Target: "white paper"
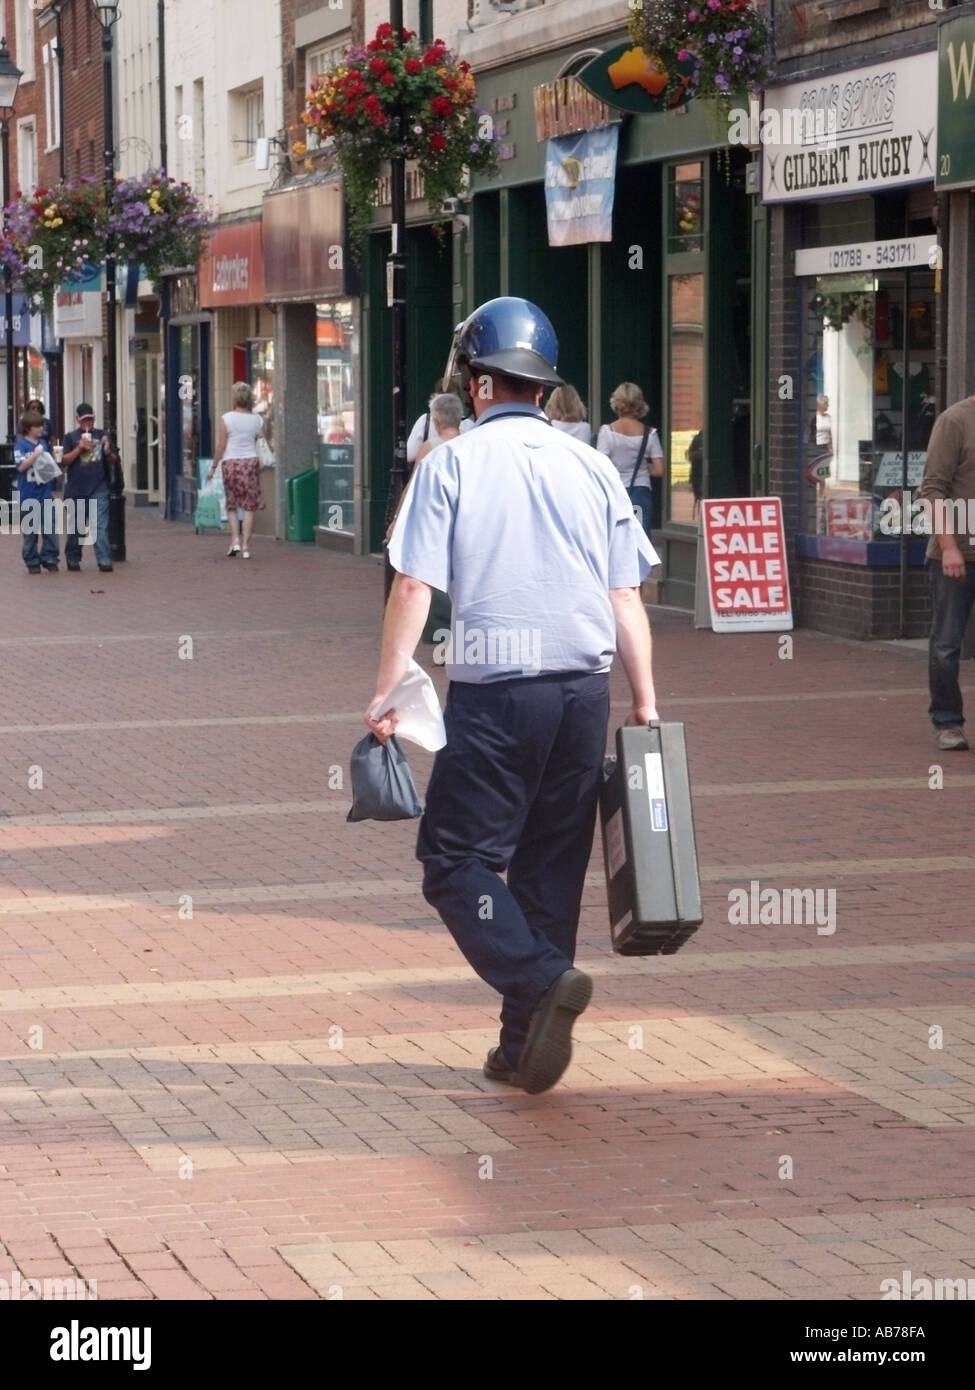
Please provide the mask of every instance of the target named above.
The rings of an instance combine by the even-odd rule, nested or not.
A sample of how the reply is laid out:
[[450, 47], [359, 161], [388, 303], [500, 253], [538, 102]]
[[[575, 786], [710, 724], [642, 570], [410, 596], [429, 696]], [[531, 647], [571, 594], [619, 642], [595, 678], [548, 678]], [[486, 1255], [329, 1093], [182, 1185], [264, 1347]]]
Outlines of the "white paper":
[[442, 712], [434, 685], [425, 671], [411, 658], [404, 674], [382, 703], [382, 708], [377, 707], [370, 712], [374, 718], [388, 710], [394, 710], [398, 721], [395, 732], [397, 737], [403, 737], [416, 743], [428, 751], [435, 752], [446, 744], [446, 733]]

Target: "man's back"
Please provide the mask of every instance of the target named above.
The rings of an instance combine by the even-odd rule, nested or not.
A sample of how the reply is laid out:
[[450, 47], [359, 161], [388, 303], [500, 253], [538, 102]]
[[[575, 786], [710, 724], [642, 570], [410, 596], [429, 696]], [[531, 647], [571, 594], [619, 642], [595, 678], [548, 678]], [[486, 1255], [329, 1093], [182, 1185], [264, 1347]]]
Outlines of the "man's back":
[[552, 427], [535, 409], [497, 409], [466, 435], [436, 448], [420, 466], [390, 546], [393, 566], [452, 594], [455, 639], [446, 664], [452, 679], [481, 682], [543, 671], [608, 671], [615, 648], [615, 626], [608, 590], [638, 584], [631, 537], [639, 531], [616, 471], [600, 453]]

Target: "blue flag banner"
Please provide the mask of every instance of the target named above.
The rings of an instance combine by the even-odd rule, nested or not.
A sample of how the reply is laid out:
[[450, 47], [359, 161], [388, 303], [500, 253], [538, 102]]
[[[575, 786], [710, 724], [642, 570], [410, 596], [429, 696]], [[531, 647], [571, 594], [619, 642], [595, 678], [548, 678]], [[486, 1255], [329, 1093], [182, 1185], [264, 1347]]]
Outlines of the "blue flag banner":
[[549, 245], [554, 246], [583, 244], [611, 240], [619, 127], [615, 124], [592, 131], [548, 140], [546, 149], [545, 186]]

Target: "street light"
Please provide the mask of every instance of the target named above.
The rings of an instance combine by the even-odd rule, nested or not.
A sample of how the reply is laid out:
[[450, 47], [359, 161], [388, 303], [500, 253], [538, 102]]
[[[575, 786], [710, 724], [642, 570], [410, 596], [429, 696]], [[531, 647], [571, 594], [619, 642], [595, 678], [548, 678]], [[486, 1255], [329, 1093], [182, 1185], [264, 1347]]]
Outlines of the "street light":
[[[104, 127], [104, 185], [106, 202], [110, 204], [115, 184], [114, 113], [112, 69], [112, 30], [119, 17], [119, 0], [93, 0], [102, 34]], [[106, 244], [107, 340], [104, 430], [117, 450], [117, 317], [116, 272], [114, 237], [109, 233]], [[121, 461], [112, 467], [109, 488], [109, 539], [113, 560], [125, 560], [125, 502]]]
[[[5, 36], [0, 41], [0, 148], [2, 152], [2, 202], [5, 209], [10, 200], [9, 123], [13, 113], [18, 87], [22, 74], [10, 57]], [[6, 379], [7, 393], [7, 439], [3, 462], [6, 469], [13, 469], [15, 371], [13, 341], [13, 314], [10, 263], [6, 260], [4, 267]], [[13, 476], [11, 471], [10, 476], [11, 488]]]

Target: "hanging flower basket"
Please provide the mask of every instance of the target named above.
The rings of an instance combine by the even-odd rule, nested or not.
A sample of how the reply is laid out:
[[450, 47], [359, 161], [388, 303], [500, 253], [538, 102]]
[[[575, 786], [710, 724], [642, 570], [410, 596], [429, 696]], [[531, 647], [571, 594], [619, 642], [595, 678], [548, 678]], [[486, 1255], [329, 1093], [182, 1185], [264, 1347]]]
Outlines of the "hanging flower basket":
[[701, 0], [692, 4], [685, 0], [631, 0], [630, 33], [634, 40], [656, 56], [669, 75], [669, 84], [676, 93], [682, 80], [677, 66], [692, 63], [684, 98], [703, 97], [717, 100], [720, 120], [725, 125], [734, 96], [760, 89], [769, 79], [773, 67], [771, 23], [765, 9], [749, 0]]
[[[301, 119], [324, 140], [329, 138], [343, 175], [352, 250], [357, 256], [371, 220], [384, 161], [400, 158], [415, 160], [424, 180], [425, 198], [437, 222], [443, 222], [442, 201], [464, 190], [468, 171], [491, 174], [497, 170], [496, 138], [492, 118], [477, 107], [474, 80], [467, 63], [456, 59], [440, 39], [425, 47], [411, 30], [401, 30], [397, 39], [390, 24], [382, 24], [366, 47], [349, 47], [336, 67], [313, 79]], [[305, 143], [299, 141], [291, 147], [298, 159], [307, 153]]]
[[114, 253], [117, 260], [142, 263], [148, 277], [158, 289], [164, 268], [195, 265], [204, 253], [211, 233], [210, 216], [188, 184], [180, 183], [158, 170], [148, 172], [139, 177], [120, 180], [115, 185], [108, 215], [108, 230], [113, 240]]
[[104, 259], [106, 234], [105, 199], [102, 183], [87, 177], [74, 186], [60, 184], [52, 188], [39, 187], [32, 195], [15, 198], [4, 210], [4, 230], [0, 248], [0, 261], [9, 266], [13, 285], [50, 312], [58, 286], [88, 278]]

